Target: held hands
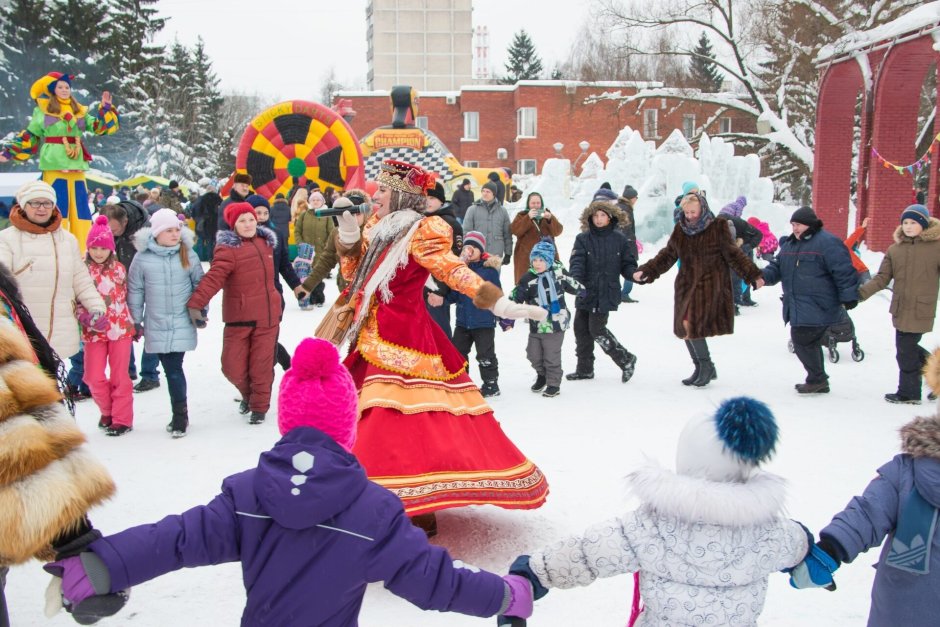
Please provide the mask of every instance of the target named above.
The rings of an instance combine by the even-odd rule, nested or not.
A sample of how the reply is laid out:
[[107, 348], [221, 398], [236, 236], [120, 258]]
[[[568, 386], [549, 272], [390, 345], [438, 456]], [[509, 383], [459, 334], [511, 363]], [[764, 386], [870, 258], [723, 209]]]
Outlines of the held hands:
[[197, 309], [193, 308], [188, 308], [188, 313], [190, 318], [192, 322], [196, 328], [205, 328], [207, 325], [207, 318], [204, 310]]
[[[46, 613], [49, 618], [63, 606], [71, 614], [76, 622], [83, 625], [95, 624], [102, 618], [112, 616], [122, 609], [128, 600], [129, 590], [110, 593], [111, 581], [110, 575], [104, 562], [93, 552], [85, 551], [77, 555], [65, 558], [45, 565], [44, 569], [54, 576], [53, 582], [47, 591], [47, 602]], [[54, 592], [58, 598], [54, 600], [49, 595]]]
[[642, 271], [637, 271], [632, 275], [633, 277], [633, 281], [637, 283], [641, 283], [641, 284], [645, 281], [645, 277]]
[[511, 319], [513, 320], [527, 318], [532, 320], [541, 321], [545, 320], [548, 314], [546, 310], [541, 307], [516, 303], [512, 301], [506, 296], [502, 296], [490, 309], [497, 317]]
[[533, 591], [532, 586], [528, 579], [522, 576], [514, 574], [503, 576], [503, 580], [508, 588], [510, 597], [509, 602], [502, 615], [498, 617], [497, 625], [524, 625], [525, 621], [514, 621], [513, 618], [526, 619], [533, 614]]
[[858, 304], [859, 300], [853, 300], [846, 302], [842, 303], [846, 310], [851, 310], [855, 308]]
[[143, 324], [139, 323], [135, 323], [134, 327], [135, 329], [135, 333], [133, 339], [136, 342], [144, 337], [144, 329]]
[[762, 288], [765, 284], [765, 282], [763, 278], [758, 278], [754, 283], [754, 289], [756, 290]]
[[93, 313], [88, 311], [84, 311], [78, 315], [77, 318], [80, 324], [85, 328], [91, 331], [98, 332], [103, 332], [107, 330], [109, 322], [107, 316], [102, 312], [97, 312]]
[[430, 306], [435, 307], [441, 307], [444, 303], [444, 298], [441, 296], [433, 293], [429, 293], [427, 297], [427, 301]]
[[822, 587], [830, 591], [834, 591], [836, 587], [832, 574], [839, 568], [839, 563], [816, 544], [813, 544], [802, 562], [790, 570], [790, 585], [796, 589], [817, 588]]
[[338, 228], [338, 237], [340, 242], [348, 246], [356, 243], [360, 238], [360, 234], [358, 222], [355, 217], [348, 211], [344, 211], [341, 215], [336, 217]]
[[298, 301], [300, 301], [307, 297], [309, 293], [304, 289], [302, 285], [298, 285], [293, 291], [294, 294]]

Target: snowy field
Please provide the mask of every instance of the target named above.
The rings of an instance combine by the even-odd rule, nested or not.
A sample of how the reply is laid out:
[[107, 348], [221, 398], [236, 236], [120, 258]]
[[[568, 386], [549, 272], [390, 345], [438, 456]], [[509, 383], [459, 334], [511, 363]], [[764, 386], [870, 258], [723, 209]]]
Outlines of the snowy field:
[[[625, 386], [615, 365], [598, 349], [595, 380], [563, 383], [561, 396], [549, 400], [528, 391], [535, 376], [525, 357], [527, 324], [497, 336], [501, 394], [491, 404], [507, 435], [546, 473], [551, 489], [547, 504], [537, 511], [505, 511], [491, 506], [440, 511], [438, 543], [466, 562], [502, 573], [515, 556], [636, 506], [625, 495], [623, 477], [649, 456], [672, 468], [677, 435], [690, 415], [712, 411], [724, 398], [745, 393], [767, 402], [776, 414], [782, 434], [777, 456], [767, 468], [789, 479], [789, 515], [817, 531], [874, 477], [875, 469], [898, 452], [897, 428], [917, 414], [934, 408], [887, 404], [881, 396], [896, 391], [897, 375], [887, 293], [881, 293], [852, 312], [866, 357], [862, 363], [852, 362], [848, 343], [839, 345], [842, 358], [838, 364], [827, 363], [832, 393], [814, 397], [799, 397], [792, 387], [805, 377], [797, 358], [787, 351], [788, 331], [781, 322], [778, 285], [755, 292], [759, 307], [744, 309], [733, 335], [709, 341], [720, 377], [704, 390], [680, 385], [693, 368], [683, 343], [672, 335], [673, 271], [656, 284], [633, 289], [639, 304], [624, 305], [611, 318], [611, 330], [639, 358], [635, 377]], [[172, 441], [164, 430], [170, 415], [166, 386], [135, 397], [135, 429], [123, 438], [107, 438], [95, 428], [99, 414], [91, 399], [80, 404], [76, 415], [94, 453], [110, 468], [118, 485], [117, 497], [91, 514], [96, 527], [108, 534], [210, 501], [226, 475], [254, 466], [259, 455], [279, 438], [273, 410], [264, 426], [249, 426], [237, 412], [236, 392], [219, 371], [222, 331], [217, 296], [197, 350], [186, 355], [191, 427], [187, 438]], [[136, 587], [122, 615], [100, 624], [145, 626], [238, 625], [245, 598], [238, 563], [177, 572]], [[874, 549], [837, 572], [838, 592], [792, 590], [785, 575], [772, 575], [761, 626], [864, 625], [868, 613], [870, 588], [879, 551]], [[532, 627], [621, 627], [627, 623], [633, 580], [626, 576], [597, 582], [589, 588], [553, 592], [536, 604]], [[496, 623], [454, 614], [424, 613], [375, 584], [368, 589], [360, 619], [362, 626], [407, 627], [422, 625], [455, 627]], [[42, 615], [43, 594], [48, 578], [36, 562], [11, 570], [6, 588], [13, 626], [50, 624]], [[302, 312], [290, 301], [282, 329], [281, 340], [290, 349], [315, 328], [324, 310]], [[564, 366], [570, 373], [575, 365], [573, 333], [569, 330], [564, 347]], [[575, 233], [571, 219], [560, 246], [566, 259]], [[57, 625], [75, 624], [64, 613], [51, 622]], [[922, 344], [932, 350], [939, 342], [933, 333]], [[879, 255], [864, 257], [876, 271]], [[335, 282], [328, 287], [328, 297], [336, 296]], [[310, 590], [310, 603], [316, 603], [317, 590]]]

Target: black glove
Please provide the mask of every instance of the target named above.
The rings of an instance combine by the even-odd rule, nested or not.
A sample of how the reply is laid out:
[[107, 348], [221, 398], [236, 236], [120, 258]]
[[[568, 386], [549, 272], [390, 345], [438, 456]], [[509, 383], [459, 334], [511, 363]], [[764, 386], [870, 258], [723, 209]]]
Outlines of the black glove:
[[859, 300], [853, 300], [846, 302], [842, 303], [846, 310], [850, 310], [855, 308], [858, 304]]
[[509, 264], [511, 259], [511, 255], [512, 254], [508, 253], [503, 257], [502, 264], [504, 266]]

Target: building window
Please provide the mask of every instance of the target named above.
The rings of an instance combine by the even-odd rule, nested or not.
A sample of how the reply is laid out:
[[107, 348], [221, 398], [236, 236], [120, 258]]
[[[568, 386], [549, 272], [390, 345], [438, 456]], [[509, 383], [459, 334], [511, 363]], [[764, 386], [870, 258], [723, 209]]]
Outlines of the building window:
[[535, 138], [537, 135], [537, 108], [533, 107], [522, 107], [517, 110], [517, 137], [528, 138]]
[[643, 137], [646, 139], [651, 139], [658, 138], [658, 110], [654, 109], [644, 109], [644, 128]]
[[463, 140], [479, 140], [479, 112], [463, 112], [464, 122]]
[[427, 116], [418, 116], [415, 121], [416, 127], [423, 130], [428, 130], [428, 120]]
[[480, 168], [479, 161], [464, 161], [463, 163], [464, 167], [471, 168]]
[[695, 135], [696, 121], [696, 116], [693, 114], [683, 114], [683, 133], [687, 139], [691, 139]]
[[536, 170], [537, 166], [537, 163], [535, 159], [525, 159], [517, 161], [517, 173], [521, 175], [533, 175], [537, 174]]
[[720, 133], [724, 134], [732, 132], [732, 118], [728, 117], [720, 118]]

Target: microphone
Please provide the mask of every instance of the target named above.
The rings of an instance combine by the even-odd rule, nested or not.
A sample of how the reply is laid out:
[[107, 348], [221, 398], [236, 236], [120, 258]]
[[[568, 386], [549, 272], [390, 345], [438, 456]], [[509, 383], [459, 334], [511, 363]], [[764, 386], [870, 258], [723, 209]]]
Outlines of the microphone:
[[324, 208], [315, 210], [315, 216], [319, 218], [322, 217], [336, 217], [340, 216], [347, 211], [353, 214], [368, 213], [369, 209], [369, 205], [365, 203], [356, 205], [342, 203], [344, 206], [335, 206], [331, 208], [324, 207]]

